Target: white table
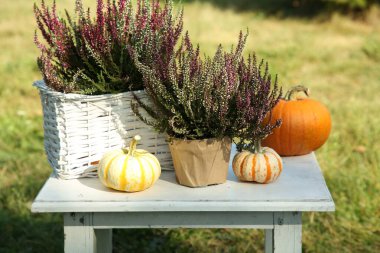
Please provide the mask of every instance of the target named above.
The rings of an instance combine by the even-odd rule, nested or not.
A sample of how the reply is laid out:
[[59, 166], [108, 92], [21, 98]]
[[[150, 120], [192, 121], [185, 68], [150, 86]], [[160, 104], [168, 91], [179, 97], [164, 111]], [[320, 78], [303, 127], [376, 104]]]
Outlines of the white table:
[[301, 252], [302, 232], [301, 213], [307, 211], [334, 211], [335, 207], [314, 154], [304, 156], [284, 158], [284, 169], [282, 174], [276, 182], [267, 185], [239, 182], [234, 175], [230, 166], [228, 180], [224, 184], [202, 188], [190, 188], [176, 184], [174, 172], [163, 172], [160, 178], [153, 187], [145, 191], [136, 193], [125, 193], [114, 191], [105, 187], [95, 178], [63, 181], [51, 176], [41, 190], [32, 205], [32, 212], [55, 212], [64, 214], [65, 252], [112, 252], [112, 228], [256, 228], [265, 229], [265, 252], [287, 252], [292, 253]]

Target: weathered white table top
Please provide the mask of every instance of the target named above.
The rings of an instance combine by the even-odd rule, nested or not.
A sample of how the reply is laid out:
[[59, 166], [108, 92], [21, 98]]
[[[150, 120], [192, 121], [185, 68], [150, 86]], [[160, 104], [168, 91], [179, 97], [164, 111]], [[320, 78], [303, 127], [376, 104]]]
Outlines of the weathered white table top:
[[[314, 154], [303, 156], [283, 158], [284, 168], [279, 178], [273, 183], [265, 185], [238, 181], [234, 175], [230, 166], [227, 182], [223, 184], [201, 188], [190, 188], [177, 184], [174, 172], [162, 172], [160, 179], [149, 189], [136, 193], [127, 193], [115, 191], [104, 187], [97, 178], [88, 178], [72, 180], [60, 180], [51, 175], [39, 193], [32, 205], [32, 212], [135, 212], [206, 211], [269, 211], [273, 212], [284, 211], [335, 211], [335, 206]], [[233, 149], [231, 156], [231, 161], [235, 153]]]

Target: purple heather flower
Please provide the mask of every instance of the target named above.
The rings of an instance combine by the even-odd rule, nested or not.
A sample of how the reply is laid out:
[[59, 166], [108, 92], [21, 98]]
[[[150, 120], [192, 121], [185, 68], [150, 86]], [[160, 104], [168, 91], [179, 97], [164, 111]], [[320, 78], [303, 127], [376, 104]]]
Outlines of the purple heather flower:
[[[34, 11], [38, 28], [47, 45], [43, 46], [36, 35], [35, 42], [41, 53], [51, 57], [39, 57], [41, 71], [45, 72], [48, 68], [52, 73], [42, 73], [47, 85], [59, 91], [68, 92], [81, 92], [85, 90], [100, 92], [93, 84], [110, 87], [112, 91], [122, 91], [129, 90], [131, 84], [136, 86], [131, 89], [141, 89], [143, 85], [143, 80], [134, 63], [133, 50], [139, 55], [139, 59], [146, 63], [152, 59], [159, 57], [163, 58], [163, 64], [168, 65], [170, 59], [165, 55], [170, 55], [175, 49], [182, 30], [182, 12], [175, 20], [172, 16], [172, 8], [169, 0], [162, 8], [157, 0], [151, 2], [138, 0], [137, 11], [134, 11], [133, 6], [130, 2], [125, 0], [111, 1], [97, 0], [96, 19], [92, 19], [89, 8], [85, 11], [81, 0], [75, 0], [75, 9], [77, 20], [72, 20], [68, 13], [65, 19], [57, 16], [55, 2], [50, 10], [42, 0], [40, 7], [34, 6]], [[156, 50], [152, 50], [152, 43], [157, 45]]]

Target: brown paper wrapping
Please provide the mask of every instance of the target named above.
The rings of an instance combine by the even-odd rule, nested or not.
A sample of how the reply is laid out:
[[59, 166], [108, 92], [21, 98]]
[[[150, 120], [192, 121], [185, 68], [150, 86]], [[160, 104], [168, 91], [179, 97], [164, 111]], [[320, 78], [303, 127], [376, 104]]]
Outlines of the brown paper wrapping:
[[215, 184], [220, 184], [225, 182], [227, 177], [231, 148], [231, 138], [225, 138], [221, 140], [214, 139], [196, 140], [188, 140], [174, 139], [169, 145], [175, 170], [177, 180], [179, 184], [191, 187], [202, 187]]

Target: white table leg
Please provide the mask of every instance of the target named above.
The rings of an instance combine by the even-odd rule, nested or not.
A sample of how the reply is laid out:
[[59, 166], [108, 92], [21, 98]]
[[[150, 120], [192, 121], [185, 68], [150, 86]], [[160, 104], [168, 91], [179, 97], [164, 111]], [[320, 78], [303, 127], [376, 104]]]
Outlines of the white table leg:
[[274, 248], [273, 245], [273, 229], [265, 229], [265, 253], [273, 253]]
[[96, 240], [96, 244], [97, 252], [100, 253], [111, 253], [112, 251], [112, 229], [95, 229]]
[[64, 213], [64, 231], [65, 243], [64, 247], [65, 253], [91, 253], [96, 252], [96, 238], [95, 231], [92, 225], [92, 213]]
[[112, 229], [93, 229], [93, 215], [90, 213], [66, 213], [64, 216], [64, 223], [65, 245], [65, 252], [68, 253], [74, 252], [83, 253], [81, 252], [91, 253], [95, 252], [102, 253], [112, 253]]
[[302, 227], [301, 212], [278, 212], [274, 214], [274, 229], [266, 229], [265, 234], [265, 253], [302, 253]]

